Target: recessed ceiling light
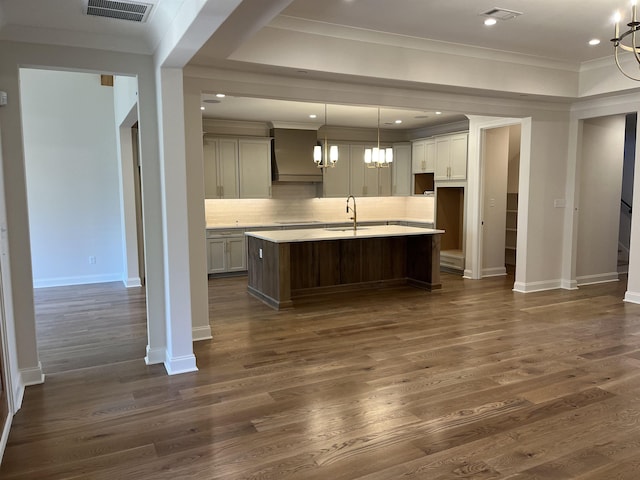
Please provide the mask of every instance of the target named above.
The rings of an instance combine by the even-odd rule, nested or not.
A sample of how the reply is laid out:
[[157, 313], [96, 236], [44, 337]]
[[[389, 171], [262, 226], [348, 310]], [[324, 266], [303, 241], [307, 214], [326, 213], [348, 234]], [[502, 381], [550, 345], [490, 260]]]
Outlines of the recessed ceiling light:
[[315, 114], [311, 114], [310, 113], [309, 118], [313, 119], [317, 118], [317, 115]]
[[226, 95], [222, 93], [218, 93], [217, 95], [216, 93], [216, 97], [220, 98], [224, 98]]
[[206, 107], [202, 106], [201, 105], [200, 110], [205, 110], [205, 108]]
[[436, 111], [435, 113], [436, 115], [440, 115], [443, 113], [440, 111]]
[[402, 120], [398, 119], [397, 121], [396, 119], [394, 123], [397, 124], [401, 124], [402, 122]]
[[492, 26], [496, 24], [497, 22], [498, 21], [494, 18], [488, 18], [484, 20], [484, 25], [488, 26]]
[[590, 40], [589, 40], [588, 44], [592, 46], [594, 46], [600, 44], [600, 40], [595, 38]]

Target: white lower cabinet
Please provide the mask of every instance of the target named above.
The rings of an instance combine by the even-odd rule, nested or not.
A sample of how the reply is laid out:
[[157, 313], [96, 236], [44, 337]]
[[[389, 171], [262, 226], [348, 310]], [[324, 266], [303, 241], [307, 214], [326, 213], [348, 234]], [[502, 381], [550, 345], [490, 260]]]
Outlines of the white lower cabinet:
[[247, 270], [246, 255], [246, 242], [244, 232], [239, 233], [219, 234], [213, 234], [207, 238], [207, 247], [208, 273], [212, 274], [243, 271]]

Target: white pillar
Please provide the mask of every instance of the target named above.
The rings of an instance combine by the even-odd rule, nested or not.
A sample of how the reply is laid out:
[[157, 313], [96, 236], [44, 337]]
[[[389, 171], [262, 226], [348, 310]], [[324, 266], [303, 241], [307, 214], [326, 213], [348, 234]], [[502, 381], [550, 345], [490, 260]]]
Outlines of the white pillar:
[[164, 363], [166, 369], [169, 374], [185, 373], [197, 370], [192, 342], [191, 268], [190, 263], [189, 224], [189, 211], [187, 181], [187, 170], [185, 148], [185, 130], [182, 68], [161, 68], [156, 70], [156, 76], [158, 88], [157, 103], [159, 110], [160, 155], [162, 186], [163, 232], [164, 246], [166, 321], [166, 353]]

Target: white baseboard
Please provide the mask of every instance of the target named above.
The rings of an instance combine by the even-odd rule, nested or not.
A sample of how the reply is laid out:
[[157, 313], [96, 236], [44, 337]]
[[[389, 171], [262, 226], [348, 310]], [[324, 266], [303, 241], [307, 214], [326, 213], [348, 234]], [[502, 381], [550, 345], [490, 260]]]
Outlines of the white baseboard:
[[535, 292], [558, 289], [561, 288], [561, 280], [553, 280], [533, 282], [515, 282], [514, 284], [513, 291], [523, 293], [528, 293]]
[[577, 285], [579, 286], [610, 282], [619, 280], [618, 271], [600, 274], [582, 276], [576, 277]]
[[197, 327], [192, 328], [192, 337], [193, 341], [199, 341], [212, 339], [211, 327], [208, 324], [207, 326]]
[[60, 286], [79, 285], [87, 284], [104, 283], [122, 281], [122, 274], [105, 274], [103, 275], [93, 275], [69, 277], [62, 277], [43, 279], [34, 279], [33, 288], [43, 288]]
[[45, 376], [43, 372], [41, 363], [39, 361], [37, 365], [39, 366], [25, 369], [20, 369], [20, 373], [21, 381], [22, 385], [27, 386], [35, 385], [44, 383], [45, 379]]
[[485, 268], [482, 269], [482, 278], [500, 276], [505, 276], [506, 274], [506, 269], [503, 265], [503, 267], [499, 267]]
[[141, 287], [142, 285], [140, 277], [131, 277], [133, 278], [129, 278], [124, 281], [125, 287], [128, 288]]
[[26, 387], [33, 385], [42, 384], [45, 380], [45, 376], [42, 370], [42, 366], [40, 362], [38, 362], [38, 366], [19, 370], [12, 383], [14, 389], [13, 398], [14, 411], [18, 411], [21, 407]]
[[623, 301], [629, 303], [640, 304], [640, 293], [636, 292], [626, 291], [625, 296]]
[[164, 364], [166, 370], [169, 375], [175, 375], [185, 373], [194, 372], [198, 370], [196, 363], [195, 355], [194, 354], [178, 357], [174, 357], [165, 361]]
[[161, 364], [165, 362], [166, 352], [164, 348], [152, 348], [147, 344], [146, 350], [145, 363], [148, 365]]
[[562, 280], [561, 281], [561, 288], [567, 290], [577, 290], [578, 288], [578, 284], [576, 280], [568, 280], [564, 279]]
[[12, 416], [13, 415], [9, 414], [2, 428], [0, 439], [0, 461], [1, 463], [8, 440], [11, 425], [12, 421]]

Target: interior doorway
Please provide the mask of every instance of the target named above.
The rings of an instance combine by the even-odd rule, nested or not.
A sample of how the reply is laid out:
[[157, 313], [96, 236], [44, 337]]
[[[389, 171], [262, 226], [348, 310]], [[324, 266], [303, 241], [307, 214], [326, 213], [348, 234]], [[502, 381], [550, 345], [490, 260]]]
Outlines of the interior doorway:
[[[34, 295], [39, 355], [46, 373], [96, 366], [116, 361], [145, 358], [146, 315], [132, 327], [121, 318], [102, 316], [93, 309], [75, 310], [74, 296], [106, 307], [105, 298], [128, 297], [127, 287], [140, 287], [135, 223], [130, 234], [135, 252], [134, 268], [126, 270], [128, 246], [125, 236], [127, 219], [136, 217], [133, 201], [125, 202], [124, 197], [134, 198], [133, 172], [123, 181], [116, 130], [117, 106], [112, 82], [103, 83], [104, 76], [92, 73], [31, 69], [20, 69], [25, 166], [34, 286]], [[138, 144], [136, 131], [135, 148], [129, 147], [126, 170], [137, 172]], [[147, 310], [143, 290], [135, 306], [135, 312]], [[130, 146], [134, 141], [130, 122], [126, 130], [127, 141]], [[125, 324], [136, 332], [128, 337], [120, 334]], [[98, 353], [98, 343], [103, 348], [109, 344], [109, 358]], [[73, 311], [73, 314], [56, 316], [58, 312]], [[59, 338], [67, 338], [67, 343], [60, 342], [53, 348]], [[136, 157], [134, 169], [130, 157]], [[98, 331], [109, 335], [98, 336]]]
[[633, 189], [636, 143], [637, 113], [626, 114], [625, 123], [624, 156], [623, 160], [622, 183], [620, 206], [620, 216], [618, 240], [618, 248], [617, 271], [621, 274], [628, 274], [631, 231], [632, 210], [633, 198]]
[[[578, 163], [578, 202], [577, 239], [575, 254], [575, 273], [577, 286], [619, 280], [618, 264], [620, 244], [620, 231], [624, 216], [622, 189], [627, 116], [623, 114], [585, 119], [581, 121], [581, 136]], [[633, 140], [635, 144], [635, 134]]]
[[131, 127], [131, 138], [133, 165], [133, 179], [136, 225], [137, 248], [138, 258], [138, 272], [141, 286], [145, 286], [144, 241], [143, 216], [142, 199], [142, 176], [140, 160], [139, 139], [139, 135], [138, 122]]
[[482, 217], [481, 221], [482, 235], [482, 264], [481, 277], [497, 276], [509, 274], [515, 277], [518, 239], [518, 214], [521, 128], [520, 124], [484, 129], [482, 148]]

